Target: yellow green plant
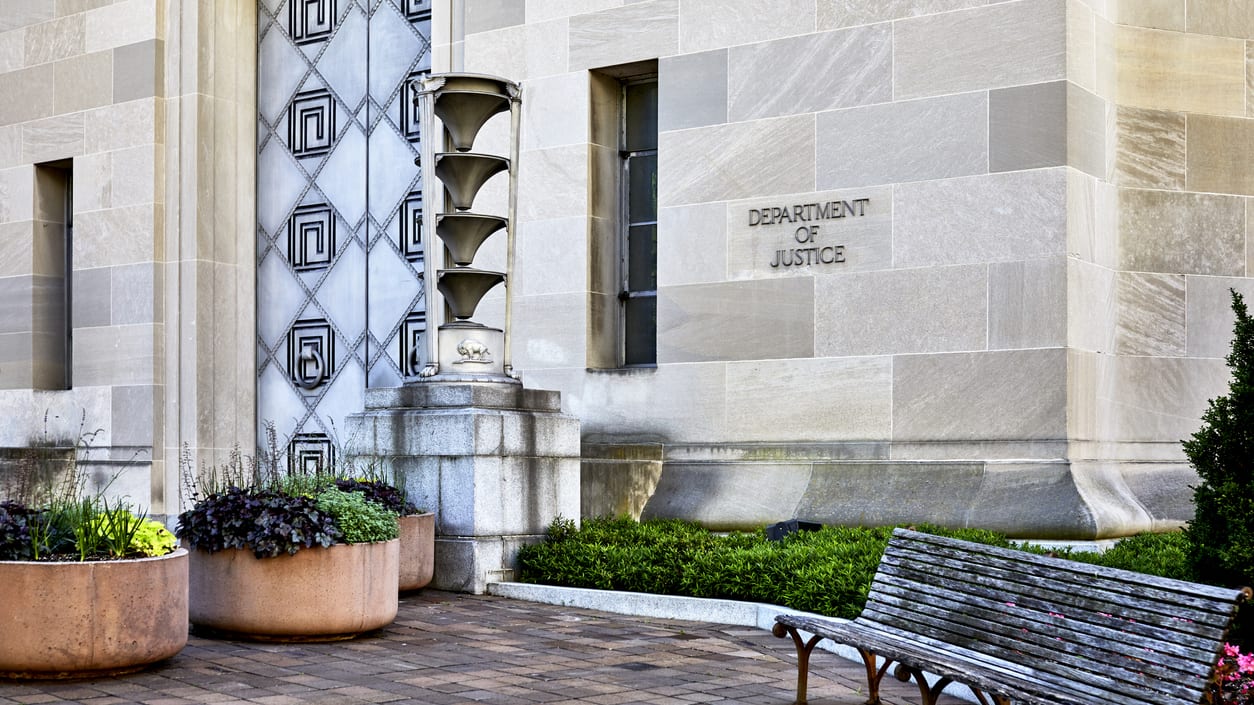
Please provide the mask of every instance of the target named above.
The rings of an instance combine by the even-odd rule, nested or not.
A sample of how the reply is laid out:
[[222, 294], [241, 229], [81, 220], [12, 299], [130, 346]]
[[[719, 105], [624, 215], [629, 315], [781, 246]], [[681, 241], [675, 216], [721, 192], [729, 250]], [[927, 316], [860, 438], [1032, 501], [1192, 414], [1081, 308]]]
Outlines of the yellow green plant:
[[176, 538], [159, 522], [135, 515], [124, 507], [100, 512], [84, 529], [84, 533], [93, 534], [98, 543], [105, 545], [110, 556], [119, 557], [139, 555], [150, 557], [162, 556], [175, 550]]
[[176, 537], [159, 522], [149, 519], [141, 519], [139, 527], [131, 541], [131, 549], [146, 556], [152, 557], [164, 555], [174, 551], [176, 547]]

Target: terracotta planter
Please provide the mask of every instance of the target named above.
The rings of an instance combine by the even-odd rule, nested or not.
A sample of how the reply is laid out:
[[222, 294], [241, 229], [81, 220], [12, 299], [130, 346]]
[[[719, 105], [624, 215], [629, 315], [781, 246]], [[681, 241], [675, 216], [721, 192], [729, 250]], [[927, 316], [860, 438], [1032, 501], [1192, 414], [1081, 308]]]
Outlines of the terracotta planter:
[[77, 562], [0, 562], [0, 676], [11, 678], [80, 678], [131, 672], [176, 655], [188, 642], [188, 551], [181, 549], [162, 557], [111, 561]]
[[399, 517], [400, 545], [399, 590], [404, 591], [416, 590], [426, 586], [431, 582], [434, 570], [434, 514], [429, 512]]
[[338, 545], [302, 549], [294, 555], [257, 559], [250, 549], [232, 549], [211, 553], [199, 549], [192, 552], [190, 563], [190, 622], [196, 626], [228, 635], [266, 641], [326, 641], [350, 638], [392, 623], [397, 613], [399, 539], [386, 542]]

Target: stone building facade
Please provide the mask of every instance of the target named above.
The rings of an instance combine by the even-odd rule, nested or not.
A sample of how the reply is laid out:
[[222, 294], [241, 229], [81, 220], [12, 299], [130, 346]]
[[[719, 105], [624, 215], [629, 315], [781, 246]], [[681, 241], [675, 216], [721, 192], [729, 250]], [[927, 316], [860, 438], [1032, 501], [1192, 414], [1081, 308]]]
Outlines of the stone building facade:
[[[255, 164], [256, 8], [252, 3], [70, 0], [6, 0], [0, 8], [0, 240], [3, 244], [3, 359], [0, 363], [0, 403], [5, 417], [0, 444], [21, 447], [41, 438], [70, 443], [96, 428], [91, 456], [99, 479], [118, 475], [112, 489], [130, 494], [157, 514], [176, 512], [180, 448], [205, 458], [224, 457], [234, 444], [253, 445], [255, 395]], [[71, 228], [60, 222], [70, 202]]]
[[[51, 424], [53, 434], [74, 434], [82, 417], [107, 430], [99, 442], [113, 461], [128, 461], [123, 486], [162, 514], [177, 511], [180, 451], [214, 463], [234, 445], [251, 448], [268, 416], [285, 443], [362, 409], [356, 391], [303, 396], [265, 377], [301, 382], [266, 325], [279, 300], [267, 260], [302, 213], [318, 199], [276, 186], [265, 162], [267, 138], [292, 146], [293, 135], [275, 128], [326, 65], [291, 23], [328, 21], [328, 48], [354, 23], [394, 12], [426, 39], [403, 52], [366, 51], [367, 77], [379, 66], [495, 74], [521, 82], [523, 97], [513, 362], [529, 386], [556, 389], [583, 427], [583, 512], [692, 517], [722, 529], [795, 517], [841, 523], [919, 522], [985, 526], [1039, 538], [1095, 538], [1173, 526], [1188, 518], [1190, 472], [1178, 446], [1225, 383], [1229, 287], [1254, 295], [1247, 252], [1254, 214], [1254, 11], [1242, 0], [530, 0], [123, 0], [3, 0], [0, 13], [0, 240], [3, 244], [0, 403], [13, 422], [0, 429], [0, 445], [21, 446]], [[417, 279], [404, 273], [403, 224], [416, 205], [375, 195], [367, 166], [363, 216], [333, 219], [361, 253], [340, 293], [361, 297], [361, 333], [329, 324], [343, 370], [360, 369], [360, 388], [406, 381], [405, 336], [421, 335]], [[336, 115], [360, 125], [368, 165], [409, 153], [368, 140], [406, 88], [371, 83], [362, 109], [333, 90]], [[297, 53], [268, 50], [269, 31], [291, 38]], [[272, 115], [269, 88], [298, 73]], [[72, 200], [71, 254], [56, 248]], [[499, 208], [505, 189], [490, 182], [485, 203]], [[506, 131], [498, 119], [483, 138], [498, 147]], [[395, 241], [385, 267], [372, 248]], [[275, 329], [309, 320], [297, 310]]]

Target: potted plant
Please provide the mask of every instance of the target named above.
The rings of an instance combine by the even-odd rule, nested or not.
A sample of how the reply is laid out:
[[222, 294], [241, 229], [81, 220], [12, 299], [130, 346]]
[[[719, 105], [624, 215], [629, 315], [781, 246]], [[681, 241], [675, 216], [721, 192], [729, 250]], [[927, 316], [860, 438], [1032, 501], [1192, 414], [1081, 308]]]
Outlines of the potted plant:
[[385, 626], [395, 619], [398, 605], [399, 548], [397, 514], [359, 492], [346, 492], [336, 487], [333, 479], [318, 471], [309, 475], [253, 472], [250, 482], [232, 482], [197, 496], [192, 507], [180, 515], [176, 533], [190, 549], [190, 622], [202, 631], [260, 640], [287, 641], [322, 641], [350, 638]]
[[403, 592], [421, 589], [432, 581], [434, 568], [434, 514], [417, 508], [405, 498], [404, 493], [392, 485], [377, 479], [341, 479], [336, 480], [336, 486], [343, 491], [361, 493], [368, 499], [398, 514], [398, 524], [400, 545], [398, 589]]
[[78, 445], [58, 449], [32, 448], [13, 473], [22, 480], [0, 489], [0, 542], [0, 676], [10, 678], [79, 678], [132, 672], [174, 656], [186, 645], [188, 612], [188, 551], [175, 548], [175, 537], [160, 524], [147, 518], [124, 499], [108, 500], [104, 489], [87, 491], [87, 478], [77, 469]]

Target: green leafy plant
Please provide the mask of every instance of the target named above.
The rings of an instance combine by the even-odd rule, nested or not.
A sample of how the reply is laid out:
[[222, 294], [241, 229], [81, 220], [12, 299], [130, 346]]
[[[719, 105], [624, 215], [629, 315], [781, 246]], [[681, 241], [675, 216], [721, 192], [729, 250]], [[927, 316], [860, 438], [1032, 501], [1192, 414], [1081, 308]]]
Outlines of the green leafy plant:
[[106, 502], [102, 511], [97, 514], [89, 527], [99, 538], [99, 543], [103, 545], [110, 555], [117, 557], [140, 555], [149, 557], [162, 555], [174, 551], [176, 544], [176, 537], [158, 522], [151, 520], [124, 507], [109, 508]]
[[[147, 520], [126, 499], [111, 499], [106, 495], [112, 479], [96, 487], [80, 463], [90, 455], [92, 442], [103, 430], [85, 431], [85, 416], [80, 422], [80, 437], [73, 441], [45, 433], [31, 440], [19, 456], [13, 472], [2, 474], [0, 488], [0, 560], [100, 560], [148, 555], [162, 555], [175, 549], [173, 541], [142, 548], [135, 543], [138, 530]], [[158, 522], [148, 522], [156, 526], [150, 532], [165, 531]], [[45, 416], [45, 429], [50, 420]]]
[[356, 492], [346, 492], [334, 487], [323, 489], [318, 495], [316, 500], [318, 509], [331, 516], [342, 533], [343, 540], [348, 543], [365, 543], [395, 539], [398, 535], [397, 513], [375, 502], [367, 500], [364, 494]]
[[1195, 574], [1204, 581], [1227, 585], [1250, 585], [1254, 576], [1254, 320], [1248, 313], [1243, 297], [1231, 290], [1232, 306], [1235, 316], [1233, 341], [1226, 362], [1232, 373], [1228, 393], [1210, 400], [1201, 428], [1183, 443], [1184, 450], [1200, 479], [1193, 493], [1195, 515], [1185, 531], [1190, 545], [1189, 555]]
[[131, 551], [145, 556], [152, 557], [164, 555], [175, 550], [177, 543], [175, 535], [159, 522], [145, 518], [139, 518], [138, 524], [133, 534], [130, 546]]
[[[551, 523], [545, 542], [523, 548], [518, 555], [518, 577], [525, 582], [765, 602], [832, 616], [851, 618], [860, 614], [876, 570], [891, 533], [891, 527], [825, 527], [817, 531], [794, 533], [777, 542], [767, 541], [764, 531], [717, 535], [694, 523], [672, 520], [590, 519], [577, 528], [574, 522], [559, 517]], [[1104, 553], [1056, 551], [1036, 546], [1018, 547], [1038, 553], [1062, 553], [1064, 557], [1172, 577], [1187, 576], [1182, 534], [1147, 534], [1129, 539]], [[1002, 547], [1012, 547], [1012, 543], [1000, 532], [921, 525], [917, 530]]]
[[0, 502], [0, 560], [30, 560], [34, 558], [31, 530], [32, 519], [36, 518], [36, 512], [15, 501]]
[[394, 539], [397, 535], [397, 513], [413, 513], [402, 492], [385, 480], [382, 461], [361, 455], [352, 458], [335, 442], [329, 460], [312, 464], [290, 462], [281, 449], [275, 425], [266, 422], [263, 446], [254, 457], [247, 456], [233, 448], [225, 465], [198, 469], [186, 446], [181, 457], [183, 499], [192, 507], [180, 514], [176, 533], [188, 546], [213, 552], [233, 548], [249, 548], [260, 558], [294, 553], [303, 548]]
[[361, 494], [365, 499], [399, 515], [406, 515], [413, 514], [419, 511], [412, 503], [408, 502], [403, 491], [381, 479], [363, 478], [338, 478], [334, 482], [335, 487], [341, 491]]
[[192, 508], [180, 514], [175, 534], [190, 546], [212, 552], [234, 548], [250, 548], [258, 558], [295, 554], [299, 549], [315, 546], [329, 546], [342, 538], [342, 533], [336, 526], [331, 516], [319, 510], [313, 497], [287, 495], [277, 490], [231, 487], [223, 492], [212, 494], [202, 499]]

